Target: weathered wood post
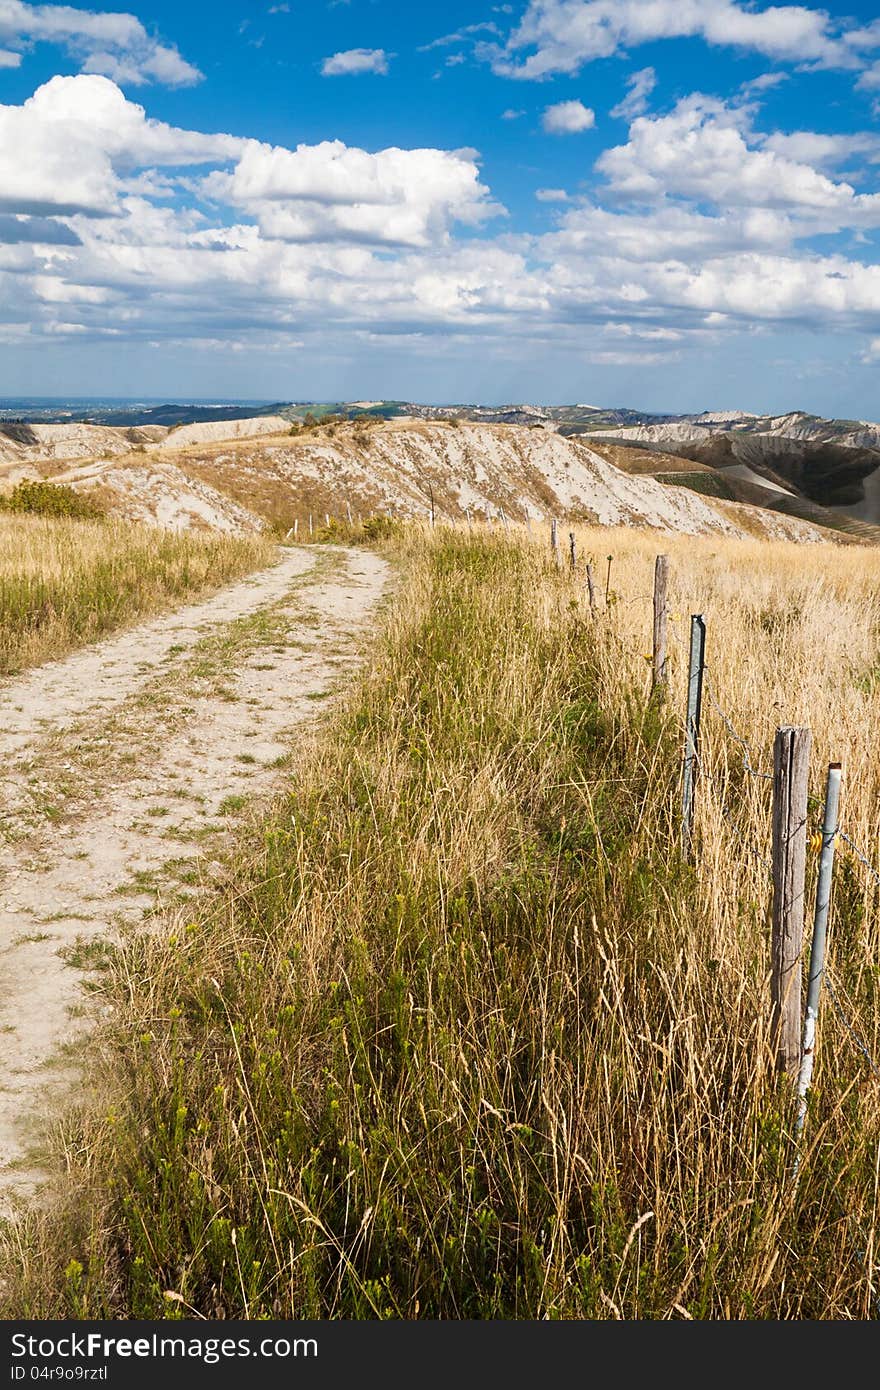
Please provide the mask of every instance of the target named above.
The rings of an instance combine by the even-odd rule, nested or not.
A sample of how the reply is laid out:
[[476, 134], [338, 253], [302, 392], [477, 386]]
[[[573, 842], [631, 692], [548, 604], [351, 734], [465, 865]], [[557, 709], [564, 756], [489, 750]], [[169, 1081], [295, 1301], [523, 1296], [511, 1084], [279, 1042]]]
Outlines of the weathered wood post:
[[833, 763], [828, 766], [826, 786], [818, 878], [815, 905], [806, 1006], [798, 1084], [798, 1112], [796, 1120], [796, 1134], [800, 1134], [803, 1128], [814, 1063], [819, 1006], [825, 959], [825, 950], [832, 884], [842, 771], [840, 763]]
[[785, 727], [778, 730], [774, 742], [773, 807], [772, 845], [773, 893], [771, 955], [771, 1033], [778, 1069], [789, 1075], [796, 1075], [799, 1069], [801, 1041], [801, 969], [803, 941], [809, 759], [812, 734], [808, 728]]
[[557, 569], [561, 568], [561, 560], [558, 539], [558, 524], [555, 518], [551, 522], [551, 546]]
[[329, 530], [330, 524], [330, 515], [327, 513], [325, 513], [325, 525]]
[[569, 532], [569, 548], [570, 564], [572, 572], [574, 573], [576, 569], [577, 558], [576, 547], [576, 541], [574, 532]]
[[610, 595], [610, 580], [613, 557], [612, 555], [607, 555], [607, 562], [606, 581], [605, 590], [605, 607], [608, 608]]
[[699, 768], [699, 744], [704, 668], [706, 625], [703, 615], [694, 613], [691, 617], [690, 641], [683, 776], [682, 811], [682, 853], [687, 860], [691, 858], [696, 785]]
[[669, 563], [667, 555], [657, 555], [655, 562], [653, 605], [653, 647], [652, 690], [665, 689], [667, 681], [667, 636], [668, 614], [668, 581]]
[[347, 520], [350, 527], [353, 523], [352, 514], [350, 504], [348, 500], [346, 500], [346, 506]]
[[294, 539], [298, 539], [298, 533], [299, 519], [295, 518], [293, 527], [293, 531]]
[[595, 585], [592, 564], [588, 562], [586, 566], [586, 583], [588, 594], [590, 610], [593, 615], [596, 611]]
[[312, 537], [313, 533], [313, 520], [312, 515], [310, 512], [309, 515], [308, 521], [309, 527], [309, 536]]

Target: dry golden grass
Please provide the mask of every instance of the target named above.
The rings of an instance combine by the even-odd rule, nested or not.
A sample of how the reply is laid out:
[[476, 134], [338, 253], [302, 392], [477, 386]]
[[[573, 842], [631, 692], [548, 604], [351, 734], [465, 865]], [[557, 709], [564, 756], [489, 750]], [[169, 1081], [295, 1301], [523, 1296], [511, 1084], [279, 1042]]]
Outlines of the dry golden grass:
[[224, 583], [256, 567], [271, 563], [274, 547], [264, 536], [237, 537], [208, 533], [175, 533], [123, 523], [12, 515], [0, 512], [0, 675], [56, 657], [134, 619], [168, 608], [186, 597]]
[[[398, 550], [407, 576], [370, 664], [328, 731], [299, 760], [289, 794], [242, 848], [228, 893], [121, 954], [110, 993], [117, 1012], [103, 1034], [110, 1112], [71, 1123], [67, 1205], [15, 1227], [7, 1243], [6, 1315], [300, 1317], [868, 1318], [874, 1315], [880, 1091], [826, 1000], [798, 1186], [793, 1185], [792, 1086], [775, 1074], [769, 1036], [769, 783], [743, 772], [742, 748], [707, 701], [695, 868], [679, 857], [679, 779], [687, 614], [705, 613], [712, 689], [766, 771], [777, 724], [808, 723], [815, 733], [813, 792], [830, 757], [846, 763], [845, 826], [876, 860], [880, 817], [877, 755], [880, 553], [871, 550], [663, 538], [637, 531], [579, 530], [580, 555], [591, 552], [604, 595], [607, 554], [613, 554], [608, 609], [591, 616], [580, 576], [556, 572], [535, 540], [411, 531]], [[843, 1005], [877, 1058], [878, 894], [860, 864], [840, 854], [828, 957]], [[677, 630], [667, 702], [650, 697], [648, 663], [653, 562], [659, 547], [670, 555]]]

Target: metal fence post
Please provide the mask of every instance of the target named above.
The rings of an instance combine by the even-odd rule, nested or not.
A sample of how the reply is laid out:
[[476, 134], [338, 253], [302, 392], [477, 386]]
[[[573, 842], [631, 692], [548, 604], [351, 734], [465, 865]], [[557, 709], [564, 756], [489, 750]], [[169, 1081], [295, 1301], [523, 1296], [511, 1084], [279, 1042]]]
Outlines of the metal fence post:
[[777, 731], [774, 747], [772, 864], [773, 868], [773, 897], [771, 959], [771, 1029], [779, 1070], [794, 1076], [799, 1071], [801, 1042], [801, 983], [804, 915], [808, 780], [811, 734], [808, 728], [785, 727]]
[[798, 1080], [798, 1111], [796, 1121], [796, 1134], [800, 1134], [803, 1128], [813, 1068], [820, 996], [824, 969], [826, 939], [833, 874], [842, 771], [840, 763], [833, 763], [828, 766], [819, 868], [815, 906], [801, 1062]]
[[693, 614], [691, 618], [689, 662], [683, 776], [682, 811], [682, 848], [685, 858], [691, 858], [696, 784], [699, 768], [698, 762], [705, 652], [706, 624], [702, 614]]

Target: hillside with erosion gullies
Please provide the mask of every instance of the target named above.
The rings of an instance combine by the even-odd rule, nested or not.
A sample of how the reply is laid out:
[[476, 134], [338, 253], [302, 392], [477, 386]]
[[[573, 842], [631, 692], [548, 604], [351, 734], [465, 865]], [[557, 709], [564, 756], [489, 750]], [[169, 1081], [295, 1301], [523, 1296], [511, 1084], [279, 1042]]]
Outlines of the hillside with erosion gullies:
[[[629, 424], [612, 428], [605, 426], [561, 425], [563, 432], [588, 439], [593, 447], [615, 446], [620, 467], [628, 467], [626, 451], [656, 452], [707, 467], [716, 473], [718, 495], [759, 503], [807, 519], [817, 519], [815, 506], [831, 509], [844, 529], [859, 534], [858, 523], [880, 524], [880, 426], [869, 421], [828, 420], [801, 412], [772, 417], [750, 416], [738, 411]], [[681, 480], [686, 487], [692, 480], [685, 476]]]
[[270, 527], [285, 535], [292, 527], [323, 527], [328, 517], [340, 521], [375, 515], [428, 519], [433, 511], [437, 522], [541, 524], [550, 518], [610, 525], [634, 525], [687, 534], [757, 535], [806, 541], [827, 539], [836, 517], [819, 507], [806, 519], [766, 508], [760, 489], [754, 496], [712, 495], [712, 488], [693, 486], [691, 476], [677, 477], [674, 458], [654, 476], [642, 467], [629, 468], [630, 449], [610, 449], [583, 436], [562, 434], [554, 422], [488, 423], [459, 420], [370, 417], [294, 425], [278, 414], [247, 419], [202, 422], [169, 429], [162, 426], [116, 427], [82, 424], [0, 424], [0, 490], [9, 490], [21, 481], [47, 479], [89, 494], [114, 514], [178, 529], [192, 526], [241, 533]]

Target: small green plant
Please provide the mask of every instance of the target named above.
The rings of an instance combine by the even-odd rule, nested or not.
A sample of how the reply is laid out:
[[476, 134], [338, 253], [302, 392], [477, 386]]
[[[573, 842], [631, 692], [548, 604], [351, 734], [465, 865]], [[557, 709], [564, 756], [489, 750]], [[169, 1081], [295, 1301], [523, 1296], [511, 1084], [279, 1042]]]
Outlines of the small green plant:
[[9, 512], [34, 514], [49, 517], [59, 517], [97, 521], [104, 516], [104, 511], [94, 498], [79, 493], [70, 486], [41, 481], [22, 481], [15, 486], [10, 494], [0, 497], [0, 508]]

